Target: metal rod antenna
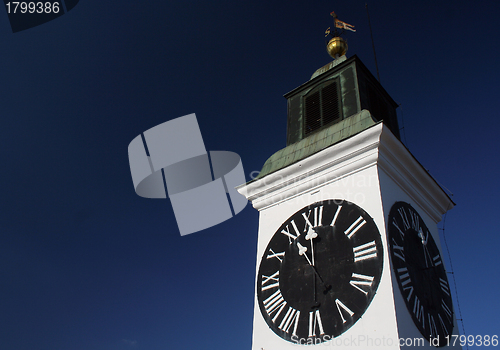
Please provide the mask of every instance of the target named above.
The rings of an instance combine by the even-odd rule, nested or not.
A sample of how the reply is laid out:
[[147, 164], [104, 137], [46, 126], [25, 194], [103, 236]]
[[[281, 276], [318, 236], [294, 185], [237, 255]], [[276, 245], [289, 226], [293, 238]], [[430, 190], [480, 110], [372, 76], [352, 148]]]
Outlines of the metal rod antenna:
[[368, 7], [367, 3], [365, 3], [365, 7], [367, 12], [368, 19], [370, 32], [374, 57], [376, 69], [378, 81], [380, 82], [380, 78], [377, 60], [375, 47], [372, 30], [370, 18], [369, 14]]

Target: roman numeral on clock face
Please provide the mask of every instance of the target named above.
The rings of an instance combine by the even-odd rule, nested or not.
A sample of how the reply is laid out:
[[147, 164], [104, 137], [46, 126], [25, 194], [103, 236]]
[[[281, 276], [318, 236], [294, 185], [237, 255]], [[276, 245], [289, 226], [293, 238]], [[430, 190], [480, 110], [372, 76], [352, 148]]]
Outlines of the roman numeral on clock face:
[[330, 222], [330, 226], [335, 226], [336, 221], [340, 212], [342, 208], [342, 205], [341, 205], [339, 206], [338, 206], [334, 216], [331, 223]]
[[[289, 225], [286, 225], [286, 228], [281, 231], [281, 233], [287, 236], [288, 236], [289, 242], [289, 244], [292, 244], [300, 235], [300, 233], [298, 229], [294, 220], [293, 219], [290, 223], [293, 229], [293, 230], [291, 233], [290, 230]], [[293, 231], [294, 232], [296, 233], [294, 235]]]
[[369, 276], [353, 273], [352, 274], [350, 284], [355, 288], [362, 292], [366, 296], [371, 289], [371, 288], [374, 278], [373, 276]]
[[414, 302], [413, 313], [418, 321], [422, 323], [422, 327], [425, 328], [425, 320], [423, 315], [424, 313], [424, 308], [419, 299], [418, 296], [415, 296]]
[[410, 228], [410, 224], [407, 216], [406, 213], [403, 208], [399, 208], [398, 211], [402, 220], [404, 228], [405, 231], [409, 229]]
[[446, 295], [450, 296], [450, 292], [448, 283], [445, 279], [439, 278], [440, 282], [441, 289]]
[[429, 312], [428, 317], [428, 323], [429, 325], [431, 338], [436, 338], [437, 334], [437, 329], [433, 315], [432, 316]]
[[411, 285], [411, 281], [410, 276], [406, 267], [402, 268], [397, 269], [397, 273], [398, 273], [400, 281], [404, 291], [409, 291], [407, 298], [408, 302], [411, 298], [413, 291], [413, 286]]
[[411, 221], [411, 227], [417, 232], [419, 232], [420, 228], [420, 224], [419, 217], [418, 213], [415, 212], [411, 210], [409, 210]]
[[[306, 232], [311, 228], [317, 227], [322, 225], [323, 205], [320, 206], [310, 210], [309, 211], [306, 216], [306, 213], [302, 213], [303, 218], [305, 219], [305, 223], [304, 232]], [[313, 213], [312, 218], [313, 223], [310, 222], [311, 213]]]
[[440, 313], [439, 315], [438, 313], [438, 317], [441, 327], [443, 330], [445, 334], [449, 334], [448, 328], [444, 321], [443, 320]]
[[279, 269], [277, 272], [270, 276], [268, 276], [262, 275], [262, 283], [261, 288], [262, 286], [262, 291], [267, 290], [273, 288], [278, 288], [279, 286]]
[[450, 307], [442, 300], [441, 304], [442, 308], [446, 315], [446, 316], [451, 323], [452, 317], [452, 312]]
[[274, 323], [278, 317], [281, 313], [287, 303], [286, 302], [281, 294], [281, 291], [278, 289], [277, 291], [273, 293], [273, 294], [263, 301], [263, 304], [266, 312], [269, 316], [273, 316], [271, 315], [276, 312], [272, 320]]
[[399, 232], [401, 239], [402, 240], [404, 240], [404, 236], [405, 234], [401, 229], [399, 226], [399, 225], [395, 218], [393, 218], [392, 224]]
[[320, 310], [317, 310], [309, 312], [309, 335], [307, 336], [311, 337], [316, 336], [316, 329], [318, 326], [319, 334], [319, 335], [323, 335], [325, 334], [324, 332], [320, 314]]
[[371, 241], [371, 242], [353, 248], [354, 256], [354, 262], [362, 261], [368, 259], [377, 257], [377, 252], [376, 248], [375, 241]]
[[438, 266], [442, 264], [441, 258], [439, 254], [437, 255], [436, 256], [432, 258], [434, 265], [434, 266]]
[[267, 259], [276, 258], [281, 262], [282, 262], [282, 258], [285, 254], [285, 252], [283, 252], [275, 253], [270, 247], [269, 252], [270, 250], [270, 254], [268, 254]]
[[393, 236], [392, 241], [393, 245], [392, 246], [393, 251], [393, 255], [398, 258], [404, 262], [405, 262], [405, 260], [404, 247], [397, 245], [396, 241]]
[[341, 309], [351, 317], [354, 315], [354, 312], [352, 311], [338, 299], [336, 299], [335, 302], [340, 315], [343, 323], [346, 323], [346, 319], [344, 318], [343, 313], [341, 310]]
[[[279, 289], [266, 299], [263, 302], [264, 307], [266, 312], [270, 317], [274, 314], [272, 321], [274, 324], [278, 318], [282, 313], [287, 304], [282, 295]], [[280, 329], [288, 333], [291, 329], [292, 324], [293, 326], [292, 334], [296, 335], [297, 328], [300, 315], [300, 311], [297, 310], [289, 306], [287, 312], [283, 317], [278, 327]]]
[[346, 236], [350, 239], [362, 226], [366, 224], [366, 222], [361, 215], [348, 229], [344, 232]]
[[291, 307], [289, 307], [287, 312], [283, 318], [278, 328], [288, 333], [289, 333], [292, 323], [294, 326], [292, 334], [292, 335], [296, 335], [300, 313], [301, 312]]

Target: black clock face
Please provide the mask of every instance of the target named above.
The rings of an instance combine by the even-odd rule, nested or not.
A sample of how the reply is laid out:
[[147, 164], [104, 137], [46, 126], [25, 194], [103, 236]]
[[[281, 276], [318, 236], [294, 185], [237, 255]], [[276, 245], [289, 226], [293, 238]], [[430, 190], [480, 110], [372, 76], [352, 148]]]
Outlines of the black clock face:
[[401, 293], [415, 324], [423, 336], [430, 340], [433, 345], [442, 346], [446, 345], [446, 337], [452, 333], [453, 327], [453, 306], [447, 276], [438, 247], [423, 220], [416, 210], [410, 205], [404, 202], [397, 202], [392, 207], [389, 215], [388, 226], [389, 241], [392, 264]]
[[270, 328], [280, 337], [291, 342], [308, 345], [322, 343], [340, 335], [348, 329], [363, 315], [374, 296], [380, 281], [383, 263], [383, 248], [379, 231], [373, 220], [364, 210], [352, 203], [341, 200], [330, 200], [315, 203], [298, 211], [282, 224], [270, 241], [262, 257], [257, 280], [257, 298], [262, 315]]

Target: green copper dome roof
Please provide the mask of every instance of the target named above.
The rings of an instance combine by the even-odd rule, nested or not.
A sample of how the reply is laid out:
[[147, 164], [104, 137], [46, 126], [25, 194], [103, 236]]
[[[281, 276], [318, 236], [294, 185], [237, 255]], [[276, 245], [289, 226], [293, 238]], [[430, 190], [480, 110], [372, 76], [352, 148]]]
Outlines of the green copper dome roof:
[[347, 118], [339, 122], [312, 134], [305, 138], [278, 151], [268, 158], [259, 174], [254, 180], [260, 179], [269, 174], [286, 167], [328, 147], [352, 136], [378, 123], [371, 115], [367, 109], [362, 111]]

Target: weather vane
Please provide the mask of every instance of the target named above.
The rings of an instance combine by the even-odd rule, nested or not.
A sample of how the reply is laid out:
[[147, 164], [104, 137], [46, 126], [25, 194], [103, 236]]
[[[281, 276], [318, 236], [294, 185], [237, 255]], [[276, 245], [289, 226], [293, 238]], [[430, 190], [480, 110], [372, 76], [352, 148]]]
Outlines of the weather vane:
[[[325, 37], [331, 35], [332, 37], [327, 44], [327, 52], [335, 59], [341, 56], [345, 55], [348, 48], [346, 40], [340, 37], [344, 30], [349, 30], [355, 32], [354, 26], [342, 21], [340, 21], [333, 10], [330, 14], [334, 19], [335, 28], [332, 34], [330, 26], [325, 32]], [[341, 29], [340, 33], [338, 29]]]

